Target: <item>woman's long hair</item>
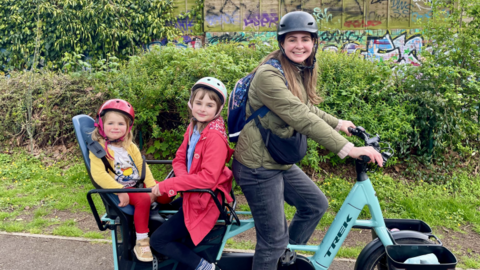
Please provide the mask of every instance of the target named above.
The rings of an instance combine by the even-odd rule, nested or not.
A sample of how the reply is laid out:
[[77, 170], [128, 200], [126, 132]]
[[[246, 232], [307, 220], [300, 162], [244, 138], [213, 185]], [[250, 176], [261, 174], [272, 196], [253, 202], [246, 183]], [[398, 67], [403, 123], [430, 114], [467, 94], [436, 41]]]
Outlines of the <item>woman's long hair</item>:
[[[254, 69], [252, 73], [256, 72], [259, 67], [269, 60], [273, 58], [279, 60], [284, 71], [285, 76], [288, 83], [288, 89], [297, 97], [302, 101], [306, 101], [303, 97], [301, 89], [297, 82], [296, 75], [299, 71], [299, 69], [289, 61], [285, 55], [279, 50], [276, 50], [265, 57], [261, 64]], [[318, 71], [318, 66], [316, 62], [313, 69], [304, 69], [303, 82], [310, 103], [315, 104], [322, 102], [322, 98], [317, 95], [316, 87], [317, 83]], [[305, 61], [305, 65], [308, 66], [313, 65], [315, 56], [313, 52]]]

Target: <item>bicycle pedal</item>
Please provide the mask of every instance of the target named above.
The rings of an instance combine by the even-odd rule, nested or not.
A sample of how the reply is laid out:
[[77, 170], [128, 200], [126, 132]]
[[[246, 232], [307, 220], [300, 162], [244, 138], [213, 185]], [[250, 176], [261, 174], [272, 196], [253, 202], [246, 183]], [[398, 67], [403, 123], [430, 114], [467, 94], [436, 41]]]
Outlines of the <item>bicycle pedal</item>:
[[286, 249], [284, 253], [280, 258], [280, 262], [282, 266], [290, 266], [294, 264], [296, 260], [297, 257], [296, 252], [289, 249]]

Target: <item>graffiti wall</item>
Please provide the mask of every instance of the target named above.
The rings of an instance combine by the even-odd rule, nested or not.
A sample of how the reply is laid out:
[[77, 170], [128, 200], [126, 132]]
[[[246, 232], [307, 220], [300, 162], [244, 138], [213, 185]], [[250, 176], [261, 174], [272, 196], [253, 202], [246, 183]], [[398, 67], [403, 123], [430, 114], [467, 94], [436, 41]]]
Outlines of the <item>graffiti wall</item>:
[[311, 13], [316, 20], [320, 28], [319, 35], [319, 43], [322, 50], [351, 53], [358, 52], [366, 58], [380, 61], [390, 59], [399, 63], [420, 64], [419, 54], [426, 45], [420, 29], [421, 21], [434, 19], [431, 6], [431, 0], [205, 0], [204, 9], [205, 20], [204, 27], [206, 44], [215, 44], [219, 42], [238, 42], [249, 45], [253, 39], [271, 43], [274, 37], [279, 18], [290, 11], [301, 10]]
[[[319, 49], [338, 52], [359, 53], [367, 59], [383, 61], [389, 59], [401, 63], [406, 63], [417, 65], [421, 64], [420, 54], [425, 48], [425, 42], [420, 29], [421, 21], [433, 19], [431, 0], [204, 0], [204, 36], [192, 36], [193, 21], [189, 19], [175, 21], [176, 26], [184, 35], [180, 39], [172, 41], [179, 47], [188, 47], [199, 48], [205, 45], [212, 45], [221, 42], [237, 42], [249, 47], [254, 41], [261, 41], [268, 44], [276, 41], [276, 28], [280, 18], [289, 11], [300, 10], [306, 11], [312, 14], [320, 27], [319, 36]], [[194, 0], [175, 0], [177, 14], [188, 11], [194, 4]], [[148, 46], [165, 45], [168, 40], [152, 41]]]
[[275, 31], [279, 18], [290, 11], [301, 10], [311, 13], [316, 18], [321, 30], [363, 30], [390, 29], [415, 29], [420, 27], [419, 19], [429, 19], [433, 17], [430, 0], [205, 0], [204, 9], [205, 20], [204, 25], [205, 32], [230, 32], [251, 31], [260, 32]]

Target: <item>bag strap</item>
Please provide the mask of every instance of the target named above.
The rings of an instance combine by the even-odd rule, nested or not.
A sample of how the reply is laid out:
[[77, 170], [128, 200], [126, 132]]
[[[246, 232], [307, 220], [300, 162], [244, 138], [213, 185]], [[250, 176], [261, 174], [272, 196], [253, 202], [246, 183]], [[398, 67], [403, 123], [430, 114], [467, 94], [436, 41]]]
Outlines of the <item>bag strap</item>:
[[[263, 106], [258, 109], [258, 110], [253, 112], [251, 116], [247, 118], [247, 119], [245, 123], [251, 122], [250, 121], [258, 116], [260, 116], [260, 118], [263, 118], [270, 110], [269, 108], [264, 105]], [[279, 63], [277, 64], [281, 67], [280, 63], [277, 59], [273, 59], [273, 58], [269, 60], [264, 64], [269, 64], [278, 69], [285, 78], [285, 76], [284, 71], [280, 68], [277, 66], [272, 64], [271, 62], [275, 61]], [[248, 104], [249, 106], [251, 111], [253, 111], [252, 107], [251, 106], [249, 102]], [[250, 86], [250, 84], [247, 90], [247, 96]], [[288, 82], [286, 82], [286, 86], [288, 87]], [[253, 77], [251, 80], [253, 81]], [[248, 103], [248, 98], [247, 101]]]

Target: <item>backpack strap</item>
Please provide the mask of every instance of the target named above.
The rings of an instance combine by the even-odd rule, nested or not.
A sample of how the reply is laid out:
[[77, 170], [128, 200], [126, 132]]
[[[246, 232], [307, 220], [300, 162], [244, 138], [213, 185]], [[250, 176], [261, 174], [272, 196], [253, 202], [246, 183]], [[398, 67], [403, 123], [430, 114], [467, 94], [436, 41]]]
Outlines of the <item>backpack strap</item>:
[[[263, 118], [270, 110], [269, 108], [264, 105], [257, 110], [253, 112], [251, 116], [247, 118], [247, 119], [245, 123], [251, 122], [250, 121], [258, 116], [260, 116], [260, 118]], [[266, 62], [263, 64], [268, 64], [278, 69], [284, 77], [286, 77], [282, 68], [279, 60], [273, 58], [271, 59], [270, 59]], [[250, 104], [249, 102], [248, 104], [249, 106], [251, 111], [253, 111], [253, 109]], [[288, 83], [286, 80], [286, 85], [288, 88]], [[249, 84], [248, 91], [250, 87], [250, 85]]]

